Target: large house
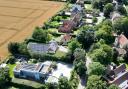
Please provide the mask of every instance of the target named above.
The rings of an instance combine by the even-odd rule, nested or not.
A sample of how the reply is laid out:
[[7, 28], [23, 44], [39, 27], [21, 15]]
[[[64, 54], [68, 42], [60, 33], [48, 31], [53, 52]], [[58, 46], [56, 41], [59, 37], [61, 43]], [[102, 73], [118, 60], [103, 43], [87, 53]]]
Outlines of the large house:
[[80, 5], [74, 4], [70, 10], [71, 13], [75, 13], [75, 14], [79, 13], [83, 11], [83, 9]]
[[17, 64], [16, 68], [15, 66], [13, 73], [14, 71], [14, 76], [20, 78], [24, 78], [32, 80], [41, 81], [46, 77], [48, 77], [46, 76], [50, 73], [51, 67], [51, 62], [47, 61], [43, 63], [31, 64], [25, 63]]
[[68, 43], [72, 38], [73, 37], [69, 34], [64, 34], [66, 35], [62, 35], [60, 43], [65, 46], [66, 45], [68, 45]]
[[49, 42], [48, 44], [34, 43], [32, 42], [28, 43], [28, 47], [27, 47], [29, 51], [29, 52], [41, 54], [42, 53], [55, 53], [58, 48], [58, 46], [57, 42], [53, 41]]
[[117, 35], [117, 36], [114, 43], [115, 46], [120, 48], [124, 48], [124, 46], [128, 44], [128, 39], [124, 36], [126, 35], [120, 34], [122, 35]]
[[126, 70], [126, 66], [127, 65], [123, 64], [117, 67], [114, 65], [109, 65], [107, 69], [106, 75], [102, 77], [108, 82], [108, 84], [112, 85], [110, 84], [115, 84], [116, 85], [122, 89], [128, 89], [128, 71]]
[[124, 36], [126, 35], [120, 34], [122, 35], [115, 35], [117, 34], [113, 35], [117, 38], [115, 38], [114, 47], [113, 47], [117, 52], [118, 50], [119, 56], [124, 55], [127, 53], [128, 49], [127, 44], [128, 46], [128, 39]]
[[71, 33], [75, 27], [76, 28], [78, 26], [81, 19], [81, 15], [78, 13], [74, 15], [73, 15], [71, 19], [69, 20], [65, 20], [63, 21], [63, 25], [59, 27], [58, 31], [60, 32], [67, 33]]

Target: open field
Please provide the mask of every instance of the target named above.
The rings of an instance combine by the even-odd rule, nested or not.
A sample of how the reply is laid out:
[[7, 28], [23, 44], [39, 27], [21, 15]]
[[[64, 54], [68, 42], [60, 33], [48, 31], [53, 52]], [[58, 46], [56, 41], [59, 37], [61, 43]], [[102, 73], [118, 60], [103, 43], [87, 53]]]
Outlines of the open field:
[[10, 42], [17, 42], [23, 41], [23, 40], [31, 35], [35, 27], [37, 26], [44, 25], [42, 24], [46, 21], [57, 12], [63, 8], [64, 4], [64, 3], [50, 1], [36, 0], [0, 0], [0, 58], [4, 58], [8, 55], [7, 44]]

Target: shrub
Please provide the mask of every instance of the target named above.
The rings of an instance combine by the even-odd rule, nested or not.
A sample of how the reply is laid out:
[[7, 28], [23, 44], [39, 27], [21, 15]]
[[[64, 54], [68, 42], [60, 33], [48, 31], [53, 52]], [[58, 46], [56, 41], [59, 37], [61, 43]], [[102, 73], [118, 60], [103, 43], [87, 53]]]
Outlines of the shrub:
[[57, 63], [56, 62], [52, 62], [51, 66], [53, 69], [57, 69]]
[[92, 21], [93, 19], [93, 23], [97, 23], [97, 21], [98, 21], [96, 17], [93, 17]]
[[79, 83], [78, 79], [79, 81], [79, 76], [77, 74], [75, 70], [74, 69], [71, 73], [71, 76], [69, 81], [71, 85], [72, 89], [77, 89]]

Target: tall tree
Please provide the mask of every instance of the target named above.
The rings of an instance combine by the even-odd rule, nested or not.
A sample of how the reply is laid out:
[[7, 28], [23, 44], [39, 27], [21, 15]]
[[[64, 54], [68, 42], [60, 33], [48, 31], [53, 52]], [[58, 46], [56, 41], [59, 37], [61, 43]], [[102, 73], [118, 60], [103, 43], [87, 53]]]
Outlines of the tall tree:
[[63, 76], [62, 75], [59, 79], [58, 83], [59, 87], [59, 89], [71, 89], [71, 86], [67, 78]]
[[94, 43], [95, 39], [94, 29], [91, 27], [83, 27], [80, 32], [77, 36], [77, 40], [82, 44], [83, 48], [87, 49]]
[[17, 53], [15, 54], [19, 53], [19, 49], [18, 51], [19, 47], [19, 43], [15, 42], [12, 43], [12, 42], [8, 44], [8, 51], [13, 54]]
[[113, 84], [109, 86], [108, 89], [121, 89], [116, 85]]
[[80, 61], [81, 60], [86, 61], [86, 57], [85, 59], [86, 54], [84, 50], [79, 48], [78, 48], [74, 51], [74, 55], [75, 61]]
[[102, 81], [99, 76], [95, 75], [93, 75], [89, 77], [87, 83], [87, 88], [85, 89], [107, 89], [106, 82]]
[[86, 66], [86, 62], [85, 62], [81, 60], [79, 61], [74, 62], [75, 67], [74, 68], [79, 76], [81, 76], [85, 77], [87, 69]]
[[112, 58], [112, 48], [109, 46], [105, 44], [103, 44], [100, 46], [101, 47], [94, 50], [93, 51], [91, 54], [92, 59], [97, 62], [97, 61], [101, 63], [102, 64], [108, 64], [112, 62], [113, 61]]
[[104, 16], [107, 17], [109, 17], [111, 12], [114, 10], [113, 4], [111, 3], [109, 3], [104, 6], [104, 10], [103, 13], [104, 11]]
[[128, 37], [128, 29], [127, 31], [128, 27], [128, 18], [127, 17], [123, 17], [119, 19], [115, 21], [114, 20], [113, 26], [115, 31], [119, 33], [119, 34], [123, 32], [126, 37]]
[[107, 25], [102, 25], [101, 29], [100, 27], [98, 31], [96, 31], [96, 37], [98, 40], [103, 39], [104, 39], [107, 44], [112, 44], [114, 41], [114, 35], [113, 37], [112, 32], [113, 28], [111, 26]]
[[77, 48], [81, 48], [81, 45], [77, 40], [73, 39], [68, 45], [68, 46], [72, 53], [74, 53], [75, 49]]
[[120, 12], [121, 15], [123, 15], [127, 16], [127, 11], [124, 6], [120, 5], [119, 4], [117, 8], [118, 12]]
[[104, 75], [105, 73], [105, 69], [106, 69], [104, 65], [103, 65], [98, 62], [94, 62], [89, 65], [89, 70], [88, 71], [89, 75], [98, 75], [99, 76], [100, 75]]
[[50, 36], [48, 32], [48, 31], [42, 29], [37, 27], [33, 33], [32, 35], [33, 39], [35, 39], [37, 41], [44, 43], [48, 42], [50, 40]]
[[11, 79], [9, 75], [9, 68], [5, 67], [6, 68], [0, 68], [0, 88], [3, 89], [3, 87], [4, 87], [9, 83]]
[[74, 4], [74, 2], [75, 4], [77, 0], [69, 0], [69, 2]]

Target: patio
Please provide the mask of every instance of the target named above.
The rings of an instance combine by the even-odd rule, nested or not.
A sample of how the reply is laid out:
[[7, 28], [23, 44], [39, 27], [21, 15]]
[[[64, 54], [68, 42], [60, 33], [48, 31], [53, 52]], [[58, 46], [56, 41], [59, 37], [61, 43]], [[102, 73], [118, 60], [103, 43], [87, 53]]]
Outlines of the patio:
[[52, 71], [52, 72], [48, 77], [45, 82], [53, 83], [57, 83], [58, 82], [58, 78], [61, 76], [64, 76], [68, 78], [69, 79], [70, 79], [72, 68], [73, 70], [73, 65], [61, 62], [57, 62], [57, 69]]

